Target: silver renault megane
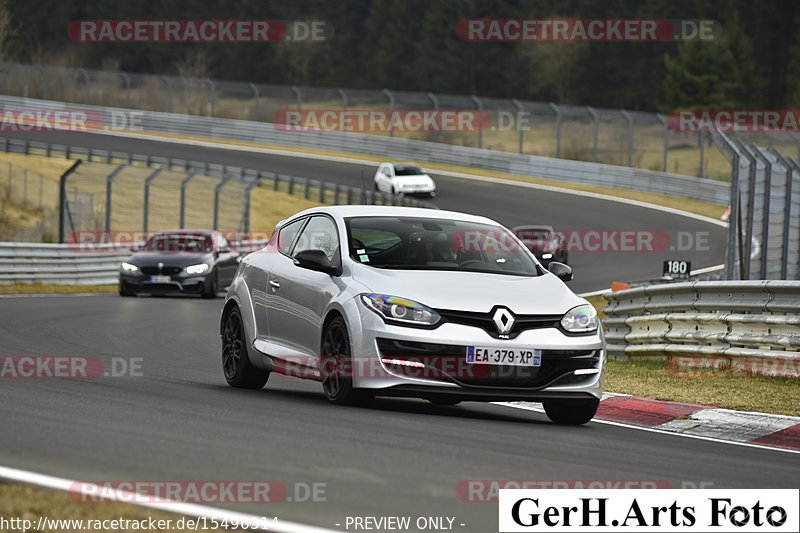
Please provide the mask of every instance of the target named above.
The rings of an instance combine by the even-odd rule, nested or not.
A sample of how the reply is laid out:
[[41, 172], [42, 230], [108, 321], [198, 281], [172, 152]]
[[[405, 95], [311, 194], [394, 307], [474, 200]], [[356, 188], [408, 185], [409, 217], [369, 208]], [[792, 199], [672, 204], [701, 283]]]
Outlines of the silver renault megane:
[[272, 372], [321, 381], [326, 398], [338, 404], [362, 404], [377, 396], [417, 397], [442, 405], [454, 405], [462, 401], [541, 401], [551, 421], [563, 424], [583, 424], [594, 416], [601, 398], [606, 354], [604, 337], [594, 308], [567, 288], [564, 282], [573, 278], [570, 267], [553, 261], [546, 270], [510, 231], [488, 218], [447, 211], [381, 206], [330, 206], [309, 209], [279, 223], [266, 247], [243, 258], [228, 292], [221, 318], [222, 358], [224, 377], [232, 387], [263, 388]]

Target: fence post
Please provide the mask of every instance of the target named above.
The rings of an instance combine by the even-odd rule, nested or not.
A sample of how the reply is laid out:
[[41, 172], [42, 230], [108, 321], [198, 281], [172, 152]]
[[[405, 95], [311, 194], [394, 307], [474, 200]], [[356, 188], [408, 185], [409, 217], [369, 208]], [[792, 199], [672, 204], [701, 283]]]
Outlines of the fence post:
[[752, 245], [752, 238], [755, 186], [757, 167], [756, 159], [749, 151], [745, 145], [738, 139], [733, 140], [739, 148], [742, 155], [748, 162], [749, 167], [748, 180], [747, 216], [746, 229], [743, 233], [744, 242], [740, 244], [740, 263], [742, 266], [740, 269], [741, 279], [748, 280], [750, 279]]
[[386, 88], [383, 89], [383, 94], [387, 96], [388, 101], [389, 105], [390, 123], [389, 132], [389, 136], [392, 137], [394, 136], [393, 125], [394, 121], [390, 119], [393, 113], [395, 108], [395, 99], [393, 94]]
[[120, 164], [117, 168], [108, 175], [106, 179], [106, 194], [105, 217], [105, 225], [104, 229], [105, 235], [110, 241], [110, 235], [112, 207], [112, 197], [113, 181], [116, 176], [125, 168], [125, 164]]
[[789, 235], [791, 230], [792, 198], [793, 175], [796, 170], [780, 152], [773, 147], [770, 151], [785, 169], [785, 194], [783, 210], [784, 212], [783, 233], [781, 269], [780, 278], [787, 279], [788, 267], [788, 259], [790, 251], [789, 244]]
[[193, 169], [189, 171], [181, 182], [180, 199], [179, 226], [180, 229], [184, 229], [185, 219], [185, 201], [186, 199], [185, 194], [186, 188], [189, 182], [195, 177], [196, 171]]
[[65, 243], [66, 232], [65, 221], [65, 215], [69, 215], [68, 209], [67, 186], [67, 179], [70, 174], [73, 173], [82, 162], [81, 160], [77, 160], [59, 177], [59, 228], [58, 233], [59, 239], [59, 243]]
[[705, 155], [705, 132], [701, 130], [698, 134], [700, 157], [700, 162], [699, 177], [704, 177]]
[[598, 158], [599, 127], [599, 117], [595, 110], [591, 106], [587, 106], [587, 111], [592, 117], [594, 122], [593, 137], [592, 162], [597, 162]]
[[[765, 167], [764, 187], [763, 216], [761, 238], [760, 275], [760, 279], [767, 279], [767, 249], [769, 234], [769, 220], [770, 216], [772, 164], [769, 160], [756, 145], [752, 145], [755, 157], [761, 160]], [[785, 248], [781, 253], [786, 254]]]
[[125, 84], [126, 90], [126, 99], [127, 107], [131, 108], [131, 83], [130, 76], [124, 72], [120, 72], [119, 74]]
[[325, 202], [325, 194], [326, 186], [325, 182], [319, 182], [318, 197], [318, 202], [324, 204]]
[[339, 88], [337, 88], [337, 92], [340, 96], [342, 98], [343, 106], [343, 110], [347, 110], [348, 108], [348, 98], [346, 93], [343, 89]]
[[249, 83], [249, 87], [253, 92], [254, 105], [253, 110], [253, 120], [258, 121], [260, 120], [259, 106], [259, 102], [260, 96], [259, 91], [256, 85], [253, 82]]
[[146, 238], [148, 232], [149, 220], [149, 193], [151, 184], [163, 169], [164, 168], [158, 168], [150, 174], [145, 180], [144, 185], [143, 214], [143, 232]]
[[255, 187], [259, 185], [262, 179], [260, 176], [256, 176], [254, 181], [247, 186], [245, 190], [243, 221], [243, 229], [246, 236], [249, 235], [250, 229], [250, 221], [251, 199], [251, 192]]
[[519, 136], [518, 139], [518, 153], [522, 154], [524, 149], [524, 130], [522, 127], [522, 117], [523, 107], [517, 99], [512, 100], [517, 109], [517, 127]]
[[482, 121], [483, 113], [482, 114], [483, 108], [483, 104], [481, 100], [475, 95], [471, 95], [471, 98], [476, 105], [481, 121], [478, 127], [478, 148], [483, 148], [483, 137], [482, 133], [484, 125]]
[[[439, 106], [438, 100], [432, 92], [427, 93], [428, 98], [432, 101], [433, 105], [434, 113], [436, 115], [438, 114]], [[440, 142], [441, 126], [441, 120], [439, 120], [436, 131], [434, 137], [436, 142]]]
[[554, 103], [550, 102], [549, 104], [550, 108], [555, 112], [556, 116], [556, 150], [555, 157], [560, 159], [561, 145], [561, 137], [562, 115], [560, 108]]
[[298, 112], [302, 111], [302, 95], [300, 91], [297, 86], [294, 85], [290, 87], [296, 97], [296, 102], [297, 110]]
[[[786, 158], [786, 159], [792, 167], [794, 171], [794, 176], [800, 176], [800, 164], [794, 159], [790, 158]], [[797, 253], [798, 275], [800, 275], [800, 243], [798, 244]], [[787, 220], [789, 220], [788, 215], [787, 216]]]
[[85, 103], [90, 105], [91, 99], [90, 78], [88, 72], [84, 69], [80, 68], [82, 69], [78, 69], [78, 73], [82, 75], [84, 79], [85, 89]]
[[167, 91], [166, 92], [166, 111], [170, 113], [173, 111], [172, 100], [173, 100], [172, 89], [172, 84], [170, 79], [165, 76], [160, 76], [160, 80], [163, 82], [166, 87]]
[[218, 224], [219, 198], [220, 192], [222, 188], [231, 178], [230, 174], [226, 174], [221, 180], [220, 183], [215, 186], [214, 193], [213, 225], [213, 230], [217, 231], [219, 229]]
[[627, 121], [628, 125], [627, 132], [628, 136], [627, 157], [627, 166], [632, 167], [633, 152], [634, 132], [634, 128], [633, 119], [629, 112], [625, 110], [620, 110], [622, 114]]
[[662, 123], [664, 128], [663, 133], [663, 156], [662, 171], [667, 173], [668, 161], [669, 138], [669, 134], [668, 119], [663, 115], [659, 114], [655, 116]]

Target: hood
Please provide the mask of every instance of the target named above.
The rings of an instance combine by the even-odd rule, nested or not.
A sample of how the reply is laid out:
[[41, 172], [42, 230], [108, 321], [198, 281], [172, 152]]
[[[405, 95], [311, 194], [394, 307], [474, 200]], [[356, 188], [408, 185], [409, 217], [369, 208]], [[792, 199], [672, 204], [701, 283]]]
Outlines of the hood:
[[395, 176], [394, 179], [401, 183], [408, 185], [423, 186], [427, 186], [432, 184], [432, 178], [426, 174], [422, 174], [420, 175], [411, 175]]
[[586, 301], [577, 296], [560, 280], [552, 274], [530, 277], [470, 272], [418, 270], [383, 270], [357, 264], [353, 268], [353, 278], [365, 285], [373, 292], [411, 299], [435, 309], [458, 310], [476, 312], [489, 312], [495, 305], [504, 305], [516, 314], [561, 314]]
[[213, 259], [213, 253], [208, 252], [204, 253], [180, 252], [136, 252], [125, 261], [140, 267], [145, 266], [157, 266], [159, 262], [166, 266], [183, 267], [195, 264], [208, 263]]

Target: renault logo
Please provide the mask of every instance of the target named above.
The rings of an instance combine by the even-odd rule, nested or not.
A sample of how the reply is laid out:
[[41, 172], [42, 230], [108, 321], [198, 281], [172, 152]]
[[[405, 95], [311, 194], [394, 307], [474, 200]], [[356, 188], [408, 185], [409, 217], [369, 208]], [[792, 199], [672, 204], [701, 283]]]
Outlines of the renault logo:
[[504, 335], [510, 332], [515, 322], [513, 314], [507, 308], [498, 308], [492, 316], [492, 320], [496, 327], [499, 334]]

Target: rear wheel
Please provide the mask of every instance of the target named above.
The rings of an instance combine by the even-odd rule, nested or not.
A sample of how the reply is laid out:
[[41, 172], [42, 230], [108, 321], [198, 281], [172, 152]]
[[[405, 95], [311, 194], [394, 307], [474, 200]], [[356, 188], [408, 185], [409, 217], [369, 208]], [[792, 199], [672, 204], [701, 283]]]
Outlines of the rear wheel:
[[225, 319], [222, 335], [222, 362], [224, 376], [230, 387], [252, 389], [261, 389], [266, 383], [270, 375], [269, 371], [257, 368], [250, 362], [244, 337], [244, 330], [240, 312], [238, 308], [233, 308], [228, 313]]
[[363, 405], [369, 403], [373, 398], [373, 394], [369, 391], [353, 388], [353, 368], [349, 337], [346, 325], [343, 319], [337, 315], [326, 327], [323, 333], [320, 359], [323, 389], [326, 397], [334, 404], [347, 405]]
[[599, 400], [596, 398], [581, 400], [551, 400], [543, 402], [544, 409], [547, 415], [553, 423], [563, 425], [580, 425], [589, 422], [595, 415], [599, 405]]

